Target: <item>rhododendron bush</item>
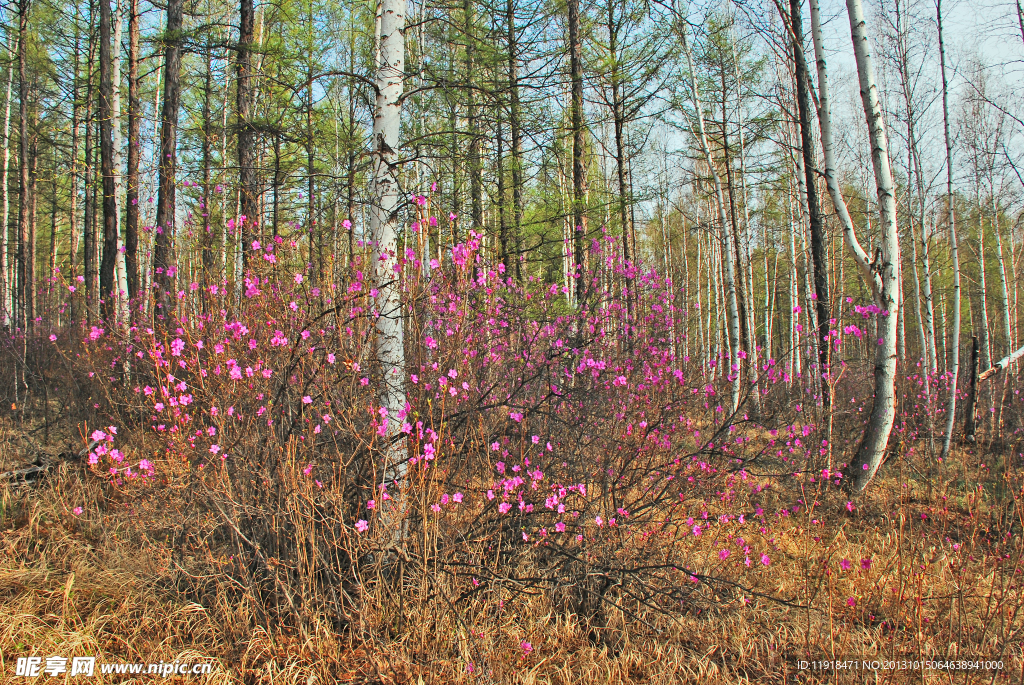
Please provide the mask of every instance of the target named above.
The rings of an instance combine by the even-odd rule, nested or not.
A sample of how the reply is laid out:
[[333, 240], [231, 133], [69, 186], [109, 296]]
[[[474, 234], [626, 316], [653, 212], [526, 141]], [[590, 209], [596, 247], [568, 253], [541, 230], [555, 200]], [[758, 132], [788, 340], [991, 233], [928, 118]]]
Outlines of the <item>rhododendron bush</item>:
[[[591, 298], [580, 309], [567, 307], [564, 289], [530, 280], [519, 286], [504, 270], [479, 258], [479, 243], [473, 238], [427, 278], [411, 249], [401, 259], [408, 364], [407, 407], [391, 416], [380, 399], [381, 372], [374, 362], [373, 289], [360, 262], [339, 285], [319, 283], [315, 274], [285, 266], [296, 263], [293, 246], [280, 241], [248, 246], [263, 258], [237, 289], [228, 282], [185, 285], [178, 294], [174, 316], [129, 326], [84, 326], [69, 361], [99, 401], [90, 430], [89, 468], [122, 497], [174, 510], [175, 557], [194, 560], [201, 546], [214, 556], [229, 557], [251, 591], [282, 598], [277, 610], [297, 623], [321, 616], [350, 621], [380, 569], [401, 563], [409, 579], [425, 573], [447, 575], [454, 595], [433, 598], [440, 608], [501, 601], [543, 587], [566, 609], [600, 622], [607, 605], [631, 613], [642, 607], [691, 607], [759, 594], [759, 574], [773, 554], [770, 524], [758, 503], [767, 481], [748, 470], [776, 441], [758, 424], [724, 412], [710, 373], [676, 354], [672, 286], [654, 272], [636, 273], [644, 321], [624, 336], [624, 308], [595, 278]], [[408, 466], [404, 481], [390, 482], [384, 465], [397, 440]], [[591, 258], [621, 269], [612, 252], [595, 240]], [[785, 430], [806, 440], [814, 426], [793, 423]]]
[[[723, 355], [690, 359], [678, 288], [655, 271], [622, 264], [610, 237], [592, 242], [589, 291], [584, 303], [568, 302], [569, 289], [529, 277], [518, 283], [501, 263], [485, 258], [475, 235], [440, 262], [424, 266], [413, 249], [403, 249], [396, 274], [402, 296], [406, 352], [405, 408], [392, 414], [382, 399], [383, 378], [375, 357], [375, 291], [366, 262], [357, 257], [334, 284], [303, 264], [302, 245], [279, 239], [247, 246], [255, 257], [244, 281], [179, 282], [173, 313], [154, 315], [145, 302], [133, 302], [131, 323], [81, 322], [84, 305], [70, 289], [51, 320], [21, 339], [32, 360], [64, 379], [67, 422], [74, 425], [84, 448], [82, 464], [103, 495], [67, 505], [77, 521], [133, 520], [127, 532], [163, 561], [178, 590], [197, 601], [249, 602], [259, 615], [307, 634], [326, 626], [384, 638], [402, 633], [404, 621], [456, 622], [475, 634], [540, 593], [559, 615], [573, 616], [613, 650], [628, 630], [662, 630], [679, 616], [738, 610], [754, 602], [796, 607], [802, 596], [773, 580], [776, 564], [790, 563], [804, 536], [821, 548], [826, 569], [836, 539], [825, 534], [825, 521], [857, 516], [857, 508], [844, 493], [841, 471], [863, 426], [865, 402], [870, 400], [869, 368], [856, 361], [878, 310], [849, 301], [845, 318], [832, 323], [837, 411], [824, 412], [816, 380], [797, 373], [785, 360], [763, 359], [735, 414], [727, 407], [732, 374]], [[874, 581], [877, 570], [867, 549], [837, 562], [835, 610], [884, 617], [892, 600]], [[946, 380], [912, 374], [900, 380], [906, 402], [895, 431], [910, 453], [938, 412], [926, 397]], [[526, 659], [535, 643], [503, 632], [492, 637]], [[487, 659], [453, 643], [449, 657], [471, 669]], [[632, 321], [619, 284], [628, 272], [635, 298]]]

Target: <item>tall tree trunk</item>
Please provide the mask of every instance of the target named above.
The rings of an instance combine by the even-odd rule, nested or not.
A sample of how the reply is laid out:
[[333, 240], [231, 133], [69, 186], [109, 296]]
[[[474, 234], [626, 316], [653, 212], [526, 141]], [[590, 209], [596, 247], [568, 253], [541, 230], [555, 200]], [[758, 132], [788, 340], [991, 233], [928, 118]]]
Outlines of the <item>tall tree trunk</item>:
[[34, 285], [31, 280], [30, 247], [29, 243], [31, 190], [30, 181], [30, 166], [29, 97], [30, 86], [27, 73], [27, 56], [28, 17], [32, 0], [18, 0], [19, 43], [18, 56], [19, 88], [19, 169], [18, 264], [18, 283], [19, 327], [25, 331], [32, 316], [30, 301]]
[[865, 434], [855, 456], [844, 474], [844, 482], [855, 492], [862, 492], [874, 476], [882, 462], [895, 417], [896, 342], [900, 293], [900, 251], [894, 188], [886, 133], [861, 0], [846, 0], [863, 105], [869, 131], [872, 162], [876, 184], [880, 225], [881, 262], [878, 266], [882, 283], [879, 295], [879, 338], [875, 353], [875, 391], [873, 404]]
[[[38, 311], [38, 288], [36, 267], [38, 259], [37, 251], [38, 243], [37, 220], [38, 195], [37, 191], [38, 171], [38, 122], [37, 111], [34, 106], [31, 111], [31, 133], [29, 176], [30, 181], [29, 192], [30, 201], [29, 218], [29, 237], [26, 256], [27, 262], [27, 310], [29, 319], [28, 325], [33, 327]], [[36, 96], [34, 86], [30, 95], [30, 99], [34, 100]]]
[[635, 325], [633, 284], [628, 270], [631, 263], [635, 258], [635, 250], [631, 250], [631, 236], [628, 210], [630, 201], [626, 181], [626, 152], [624, 143], [625, 125], [624, 104], [622, 100], [618, 35], [619, 25], [614, 14], [616, 0], [608, 0], [607, 9], [607, 27], [609, 38], [609, 76], [612, 98], [612, 115], [614, 130], [616, 171], [618, 197], [617, 202], [622, 233], [622, 247], [623, 261], [627, 271], [624, 277], [624, 291], [626, 303], [626, 337], [632, 350], [631, 329]]
[[519, 58], [519, 48], [515, 10], [515, 0], [506, 0], [505, 11], [507, 35], [509, 106], [510, 158], [512, 192], [512, 241], [515, 246], [515, 272], [517, 280], [522, 280], [520, 256], [521, 252], [521, 228], [525, 207], [522, 155], [522, 131], [520, 105], [520, 88], [518, 72]]
[[159, 288], [157, 295], [158, 315], [170, 315], [173, 311], [176, 297], [174, 276], [176, 271], [173, 254], [175, 233], [175, 190], [177, 129], [180, 100], [180, 75], [183, 10], [183, 0], [168, 0], [165, 39], [164, 96], [161, 117], [159, 180], [156, 222], [156, 236], [153, 261], [154, 282]]
[[881, 278], [871, 265], [870, 258], [859, 242], [849, 211], [840, 189], [836, 169], [834, 146], [831, 127], [830, 100], [828, 85], [827, 65], [824, 53], [820, 14], [819, 0], [811, 0], [812, 32], [817, 66], [819, 91], [818, 107], [825, 171], [826, 184], [837, 216], [843, 229], [845, 241], [874, 299], [878, 298], [882, 288]]
[[[747, 351], [748, 355], [747, 372], [752, 391], [753, 409], [756, 415], [761, 415], [760, 387], [758, 382], [760, 366], [756, 332], [757, 324], [754, 309], [754, 284], [752, 250], [753, 237], [749, 214], [749, 199], [746, 181], [747, 175], [743, 107], [743, 92], [739, 56], [734, 40], [732, 46], [732, 55], [736, 84], [737, 114], [740, 170], [739, 178], [743, 215], [742, 233], [746, 238], [746, 260], [748, 271], [746, 280], [749, 296], [745, 310], [747, 326]], [[768, 255], [767, 242], [763, 242], [765, 274], [765, 358], [771, 358], [770, 323], [767, 317], [769, 304]]]
[[117, 203], [114, 174], [113, 113], [112, 109], [113, 89], [113, 80], [111, 60], [111, 27], [112, 19], [109, 0], [99, 0], [100, 12], [100, 83], [99, 102], [101, 167], [103, 199], [103, 242], [100, 275], [101, 316], [105, 321], [113, 323], [116, 315], [115, 275], [116, 257], [118, 244]]
[[375, 79], [377, 92], [373, 131], [373, 171], [371, 193], [370, 233], [373, 245], [373, 278], [377, 293], [373, 303], [376, 311], [377, 357], [383, 376], [381, 399], [386, 412], [387, 462], [384, 466], [385, 480], [401, 486], [407, 469], [400, 427], [404, 417], [406, 398], [405, 386], [406, 380], [402, 307], [398, 260], [397, 228], [399, 224], [399, 190], [396, 163], [400, 126], [404, 71], [404, 33], [406, 0], [380, 0], [379, 53]]
[[[51, 202], [50, 243], [48, 266], [48, 280], [54, 278], [57, 272], [58, 224], [57, 220], [58, 210], [58, 178], [56, 174], [51, 174], [50, 185], [51, 193]], [[57, 151], [55, 147], [53, 151], [52, 169], [57, 169]], [[53, 289], [51, 285], [48, 289], [51, 293]]]
[[140, 292], [139, 257], [139, 242], [138, 238], [139, 220], [139, 196], [141, 148], [140, 126], [141, 122], [140, 87], [139, 65], [140, 53], [139, 0], [129, 0], [128, 132], [128, 140], [125, 211], [125, 264], [127, 288], [129, 298], [136, 298]]
[[[253, 0], [240, 0], [240, 31], [237, 55], [237, 65], [236, 107], [238, 120], [237, 149], [239, 169], [240, 203], [240, 215], [236, 220], [240, 222], [241, 240], [242, 270], [248, 265], [253, 227], [257, 220], [257, 187], [255, 156], [255, 133], [251, 119], [251, 109], [253, 101], [253, 88], [252, 49], [255, 41], [254, 28], [254, 18], [255, 14]], [[236, 281], [240, 285], [243, 274], [236, 274]]]
[[790, 0], [790, 17], [795, 73], [798, 116], [808, 209], [815, 300], [814, 304], [817, 323], [816, 347], [818, 362], [817, 374], [820, 382], [824, 410], [828, 411], [831, 406], [831, 386], [827, 376], [830, 356], [830, 302], [827, 250], [816, 182], [816, 156], [814, 150], [811, 116], [810, 77], [804, 51], [804, 35], [802, 25], [802, 0]]
[[979, 369], [980, 356], [978, 336], [974, 335], [972, 339], [972, 346], [969, 388], [965, 409], [964, 432], [964, 437], [966, 441], [971, 443], [975, 442], [975, 436], [977, 428], [977, 412]]
[[576, 289], [576, 302], [584, 308], [588, 281], [583, 271], [584, 255], [584, 239], [587, 233], [586, 200], [586, 183], [584, 161], [583, 84], [582, 61], [582, 39], [580, 31], [579, 6], [580, 0], [567, 0], [568, 18], [568, 35], [570, 59], [570, 75], [571, 87], [570, 112], [572, 135], [572, 178], [573, 184], [572, 207], [573, 228], [572, 241], [573, 247]]
[[1001, 317], [1003, 326], [1006, 336], [1005, 342], [1007, 355], [1011, 354], [1014, 349], [1014, 344], [1010, 313], [1010, 300], [1008, 282], [1004, 258], [1003, 247], [999, 225], [999, 203], [993, 183], [992, 201], [993, 217], [993, 231], [996, 239], [997, 259], [999, 269], [1002, 300]]
[[725, 199], [720, 176], [715, 166], [707, 138], [703, 112], [692, 56], [686, 36], [686, 29], [684, 20], [680, 20], [675, 23], [685, 55], [690, 81], [690, 93], [698, 125], [699, 143], [714, 184], [721, 238], [719, 251], [722, 259], [726, 292], [728, 341], [730, 353], [726, 358], [728, 364], [725, 370], [732, 381], [731, 413], [738, 411], [740, 400], [740, 383], [742, 375], [742, 360], [740, 354], [740, 318], [737, 300], [734, 255]]
[[127, 281], [125, 246], [121, 231], [121, 221], [123, 210], [122, 199], [124, 188], [124, 179], [122, 175], [121, 93], [121, 57], [123, 0], [116, 0], [112, 38], [113, 45], [111, 69], [112, 75], [112, 129], [115, 214], [115, 221], [117, 245], [115, 255], [115, 284], [118, 322], [127, 323], [129, 316], [129, 292]]
[[[0, 191], [2, 195], [2, 224], [0, 224], [0, 326], [9, 327], [12, 322], [14, 281], [12, 267], [9, 257], [9, 172], [10, 150], [10, 118], [13, 86], [14, 48], [14, 37], [8, 35], [8, 52], [11, 59], [8, 69], [4, 121], [2, 187]], [[77, 98], [74, 105], [77, 107]], [[77, 113], [77, 108], [73, 111]]]
[[944, 459], [949, 453], [955, 421], [959, 367], [961, 312], [960, 272], [955, 217], [955, 206], [953, 193], [952, 142], [950, 134], [948, 98], [948, 81], [946, 73], [945, 46], [942, 19], [942, 0], [936, 0], [936, 12], [940, 58], [940, 70], [942, 85], [943, 124], [946, 153], [947, 187], [946, 197], [947, 201], [949, 240], [953, 285], [951, 308], [951, 338], [949, 352], [949, 398], [946, 409], [946, 426], [939, 460]]
[[497, 203], [499, 226], [498, 236], [500, 251], [500, 262], [505, 269], [503, 273], [507, 273], [510, 265], [509, 258], [508, 224], [506, 206], [505, 170], [502, 109], [500, 105], [495, 110], [496, 122], [495, 126], [496, 138], [496, 159]]
[[465, 24], [466, 50], [467, 119], [467, 125], [470, 138], [469, 145], [469, 167], [472, 229], [483, 231], [483, 186], [481, 160], [481, 135], [479, 131], [479, 117], [475, 89], [476, 45], [475, 45], [473, 4], [471, 0], [464, 0], [463, 7]]
[[83, 268], [85, 284], [87, 318], [89, 322], [97, 316], [97, 255], [95, 225], [96, 203], [96, 190], [94, 168], [94, 139], [95, 109], [93, 101], [94, 85], [93, 72], [95, 40], [94, 32], [90, 32], [88, 56], [86, 70], [86, 90], [84, 123], [85, 127], [84, 146], [84, 165], [83, 174], [84, 178], [83, 237]]
[[981, 321], [980, 332], [980, 367], [983, 372], [991, 366], [991, 339], [989, 322], [986, 265], [984, 214], [981, 200], [979, 180], [977, 187], [976, 197], [978, 213], [978, 251], [977, 255], [979, 275], [978, 288], [979, 292]]
[[203, 272], [202, 281], [205, 289], [209, 284], [209, 279], [213, 278], [214, 264], [211, 200], [211, 189], [212, 132], [211, 128], [212, 114], [211, 106], [213, 83], [212, 67], [212, 49], [208, 38], [204, 51], [205, 69], [202, 108], [202, 139], [201, 143], [202, 189], [200, 224]]

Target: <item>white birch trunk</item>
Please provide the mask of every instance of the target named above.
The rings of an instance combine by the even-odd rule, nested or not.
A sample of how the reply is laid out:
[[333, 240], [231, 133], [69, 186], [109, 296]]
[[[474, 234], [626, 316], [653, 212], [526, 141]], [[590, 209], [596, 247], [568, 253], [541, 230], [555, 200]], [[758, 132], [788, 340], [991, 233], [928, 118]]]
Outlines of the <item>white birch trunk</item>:
[[[13, 271], [8, 255], [9, 188], [10, 132], [10, 119], [14, 62], [12, 58], [8, 70], [3, 139], [2, 201], [2, 225], [0, 225], [0, 290], [0, 325], [7, 327], [11, 322], [10, 318], [13, 306]], [[8, 53], [13, 57], [14, 38], [8, 37]]]
[[855, 492], [863, 491], [874, 476], [882, 462], [895, 417], [896, 344], [900, 293], [899, 281], [900, 263], [896, 207], [887, 138], [861, 0], [846, 0], [864, 110], [869, 131], [871, 154], [879, 208], [881, 253], [880, 275], [881, 285], [880, 294], [879, 337], [875, 354], [875, 396], [865, 435], [845, 475], [846, 485]]
[[789, 211], [789, 248], [790, 270], [790, 286], [789, 290], [790, 318], [789, 378], [786, 384], [791, 388], [796, 378], [801, 372], [801, 357], [799, 351], [799, 333], [797, 329], [799, 322], [798, 306], [799, 300], [799, 276], [797, 266], [795, 235], [796, 227], [795, 228], [796, 219], [793, 204], [792, 196], [786, 199]]
[[987, 293], [987, 279], [986, 275], [983, 212], [980, 194], [980, 184], [979, 182], [977, 195], [978, 213], [978, 254], [979, 282], [981, 313], [980, 342], [980, 365], [981, 371], [987, 370], [991, 365], [991, 339], [988, 312]]
[[739, 407], [740, 397], [740, 383], [742, 375], [742, 360], [738, 353], [741, 347], [740, 338], [740, 327], [735, 277], [734, 250], [732, 246], [732, 238], [725, 207], [725, 201], [720, 177], [716, 169], [707, 138], [703, 113], [692, 56], [685, 34], [685, 24], [681, 22], [679, 29], [680, 38], [685, 55], [690, 78], [690, 92], [697, 120], [700, 145], [714, 183], [720, 228], [722, 238], [720, 252], [724, 259], [724, 269], [727, 306], [727, 325], [730, 352], [726, 359], [727, 373], [732, 379], [731, 413], [735, 413]]
[[404, 441], [400, 430], [406, 404], [406, 377], [402, 309], [398, 263], [397, 229], [398, 225], [399, 193], [396, 159], [400, 126], [404, 70], [404, 36], [406, 0], [379, 0], [376, 81], [377, 90], [372, 143], [372, 167], [370, 219], [370, 231], [373, 248], [372, 258], [374, 283], [377, 293], [374, 302], [377, 336], [377, 360], [381, 367], [383, 382], [381, 389], [383, 408], [387, 410], [387, 454], [383, 472], [385, 481], [401, 487], [407, 470]]
[[995, 235], [997, 250], [997, 256], [1003, 300], [1002, 313], [1002, 321], [1006, 336], [1006, 345], [1007, 353], [1014, 349], [1013, 335], [1010, 314], [1009, 290], [1003, 251], [1003, 247], [999, 227], [999, 207], [993, 183], [992, 201], [993, 205], [993, 231]]
[[756, 316], [754, 312], [754, 288], [752, 260], [750, 251], [751, 241], [746, 173], [744, 121], [742, 109], [743, 104], [739, 60], [735, 47], [735, 42], [731, 42], [737, 90], [736, 112], [737, 110], [740, 168], [740, 182], [743, 216], [743, 229], [741, 233], [744, 237], [745, 243], [743, 251], [746, 259], [746, 290], [747, 343], [749, 358], [747, 362], [748, 380], [751, 386], [751, 398], [755, 415], [759, 416], [761, 412], [760, 389], [758, 381], [759, 371], [759, 359], [756, 330]]
[[818, 75], [819, 96], [818, 110], [825, 169], [824, 173], [828, 191], [843, 230], [844, 238], [858, 266], [872, 293], [873, 298], [877, 300], [881, 287], [881, 281], [878, 275], [872, 270], [869, 257], [858, 241], [854, 225], [841, 191], [836, 173], [836, 166], [830, 114], [830, 103], [827, 73], [827, 63], [824, 53], [819, 4], [819, 0], [811, 0], [812, 35]]
[[952, 145], [949, 127], [948, 92], [948, 80], [946, 74], [944, 40], [942, 22], [942, 0], [936, 0], [936, 13], [940, 54], [940, 65], [942, 88], [944, 138], [946, 151], [948, 229], [953, 285], [951, 308], [951, 337], [949, 352], [949, 398], [946, 409], [947, 415], [940, 460], [945, 458], [949, 453], [955, 420], [957, 397], [956, 393], [959, 369], [959, 359], [961, 316], [961, 293], [958, 248], [955, 220], [955, 208], [952, 187]]
[[122, 3], [118, 0], [114, 12], [114, 29], [112, 39], [112, 121], [113, 154], [115, 218], [118, 233], [115, 266], [116, 290], [116, 316], [119, 323], [126, 325], [130, 317], [129, 310], [127, 276], [123, 241], [121, 232], [122, 198], [123, 183], [121, 145], [121, 45], [123, 25], [122, 18]]

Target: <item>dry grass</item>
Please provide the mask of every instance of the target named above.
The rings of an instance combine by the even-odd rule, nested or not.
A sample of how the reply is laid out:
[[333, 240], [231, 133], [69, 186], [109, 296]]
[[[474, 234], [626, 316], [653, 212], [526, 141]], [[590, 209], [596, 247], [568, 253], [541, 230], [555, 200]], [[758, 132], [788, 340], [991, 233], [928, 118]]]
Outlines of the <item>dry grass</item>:
[[[213, 558], [192, 560], [187, 569], [174, 561], [166, 543], [138, 531], [137, 522], [153, 514], [127, 502], [111, 502], [76, 517], [69, 502], [102, 502], [102, 483], [76, 465], [64, 465], [38, 486], [0, 492], [0, 680], [14, 682], [14, 660], [22, 655], [96, 655], [100, 661], [213, 661], [214, 674], [189, 678], [190, 682], [299, 684], [341, 682], [386, 683], [777, 683], [820, 682], [943, 683], [1024, 682], [1022, 564], [1019, 475], [990, 474], [984, 455], [958, 454], [957, 468], [925, 477], [890, 467], [851, 513], [836, 494], [778, 488], [778, 508], [818, 500], [821, 506], [777, 519], [771, 530], [772, 564], [761, 570], [760, 590], [790, 600], [790, 606], [740, 591], [710, 610], [681, 609], [676, 615], [646, 615], [641, 622], [611, 611], [601, 640], [575, 616], [559, 613], [546, 593], [508, 598], [507, 602], [471, 597], [460, 610], [443, 611], [435, 602], [405, 607], [403, 628], [388, 630], [382, 617], [365, 615], [340, 632], [313, 616], [304, 635], [289, 627], [270, 623], [251, 595], [233, 590], [232, 572]], [[1004, 661], [1002, 672], [851, 671], [828, 675], [797, 670], [798, 659], [876, 659], [939, 654]], [[17, 463], [26, 446], [9, 427], [0, 438], [0, 464]], [[207, 589], [200, 597], [181, 592], [183, 577]], [[98, 675], [91, 682], [137, 682], [126, 675]], [[872, 559], [869, 571], [860, 568], [860, 559]]]

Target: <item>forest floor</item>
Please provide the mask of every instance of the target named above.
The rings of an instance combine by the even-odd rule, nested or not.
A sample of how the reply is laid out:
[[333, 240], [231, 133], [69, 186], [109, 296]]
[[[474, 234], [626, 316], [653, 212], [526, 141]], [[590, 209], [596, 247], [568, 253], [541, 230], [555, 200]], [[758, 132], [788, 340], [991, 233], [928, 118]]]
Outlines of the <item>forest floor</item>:
[[[808, 521], [801, 516], [782, 517], [775, 526], [776, 554], [769, 569], [774, 596], [792, 598], [790, 605], [759, 597], [729, 598], [715, 612], [687, 612], [619, 632], [613, 641], [593, 639], [593, 632], [571, 616], [560, 615], [542, 594], [512, 612], [494, 616], [472, 647], [482, 666], [472, 670], [435, 658], [430, 647], [457, 637], [413, 628], [388, 640], [318, 625], [305, 635], [266, 622], [253, 607], [227, 605], [222, 597], [185, 597], [176, 587], [169, 556], [159, 542], [137, 532], [138, 513], [127, 503], [109, 503], [101, 520], [84, 520], [73, 504], [101, 487], [79, 462], [58, 460], [40, 482], [0, 489], [0, 682], [29, 682], [15, 673], [18, 657], [55, 655], [72, 658], [93, 655], [98, 664], [212, 664], [209, 675], [169, 675], [170, 681], [214, 683], [601, 683], [1023, 683], [1021, 523], [1013, 487], [1000, 489], [984, 458], [966, 450], [950, 460], [961, 467], [932, 482], [910, 469], [889, 467], [851, 513]], [[0, 426], [0, 473], [38, 460], [40, 450], [54, 455], [81, 441], [70, 435], [52, 435], [49, 445], [39, 446], [42, 430]], [[936, 647], [967, 661], [922, 669], [903, 662], [907, 655], [934, 653]], [[155, 676], [102, 673], [98, 665], [94, 676], [74, 682], [118, 683], [151, 682]], [[998, 661], [1002, 669], [978, 669], [970, 661]], [[839, 672], [824, 667], [829, 660], [843, 661]], [[530, 646], [526, 651], [507, 649], [509, 641]]]

